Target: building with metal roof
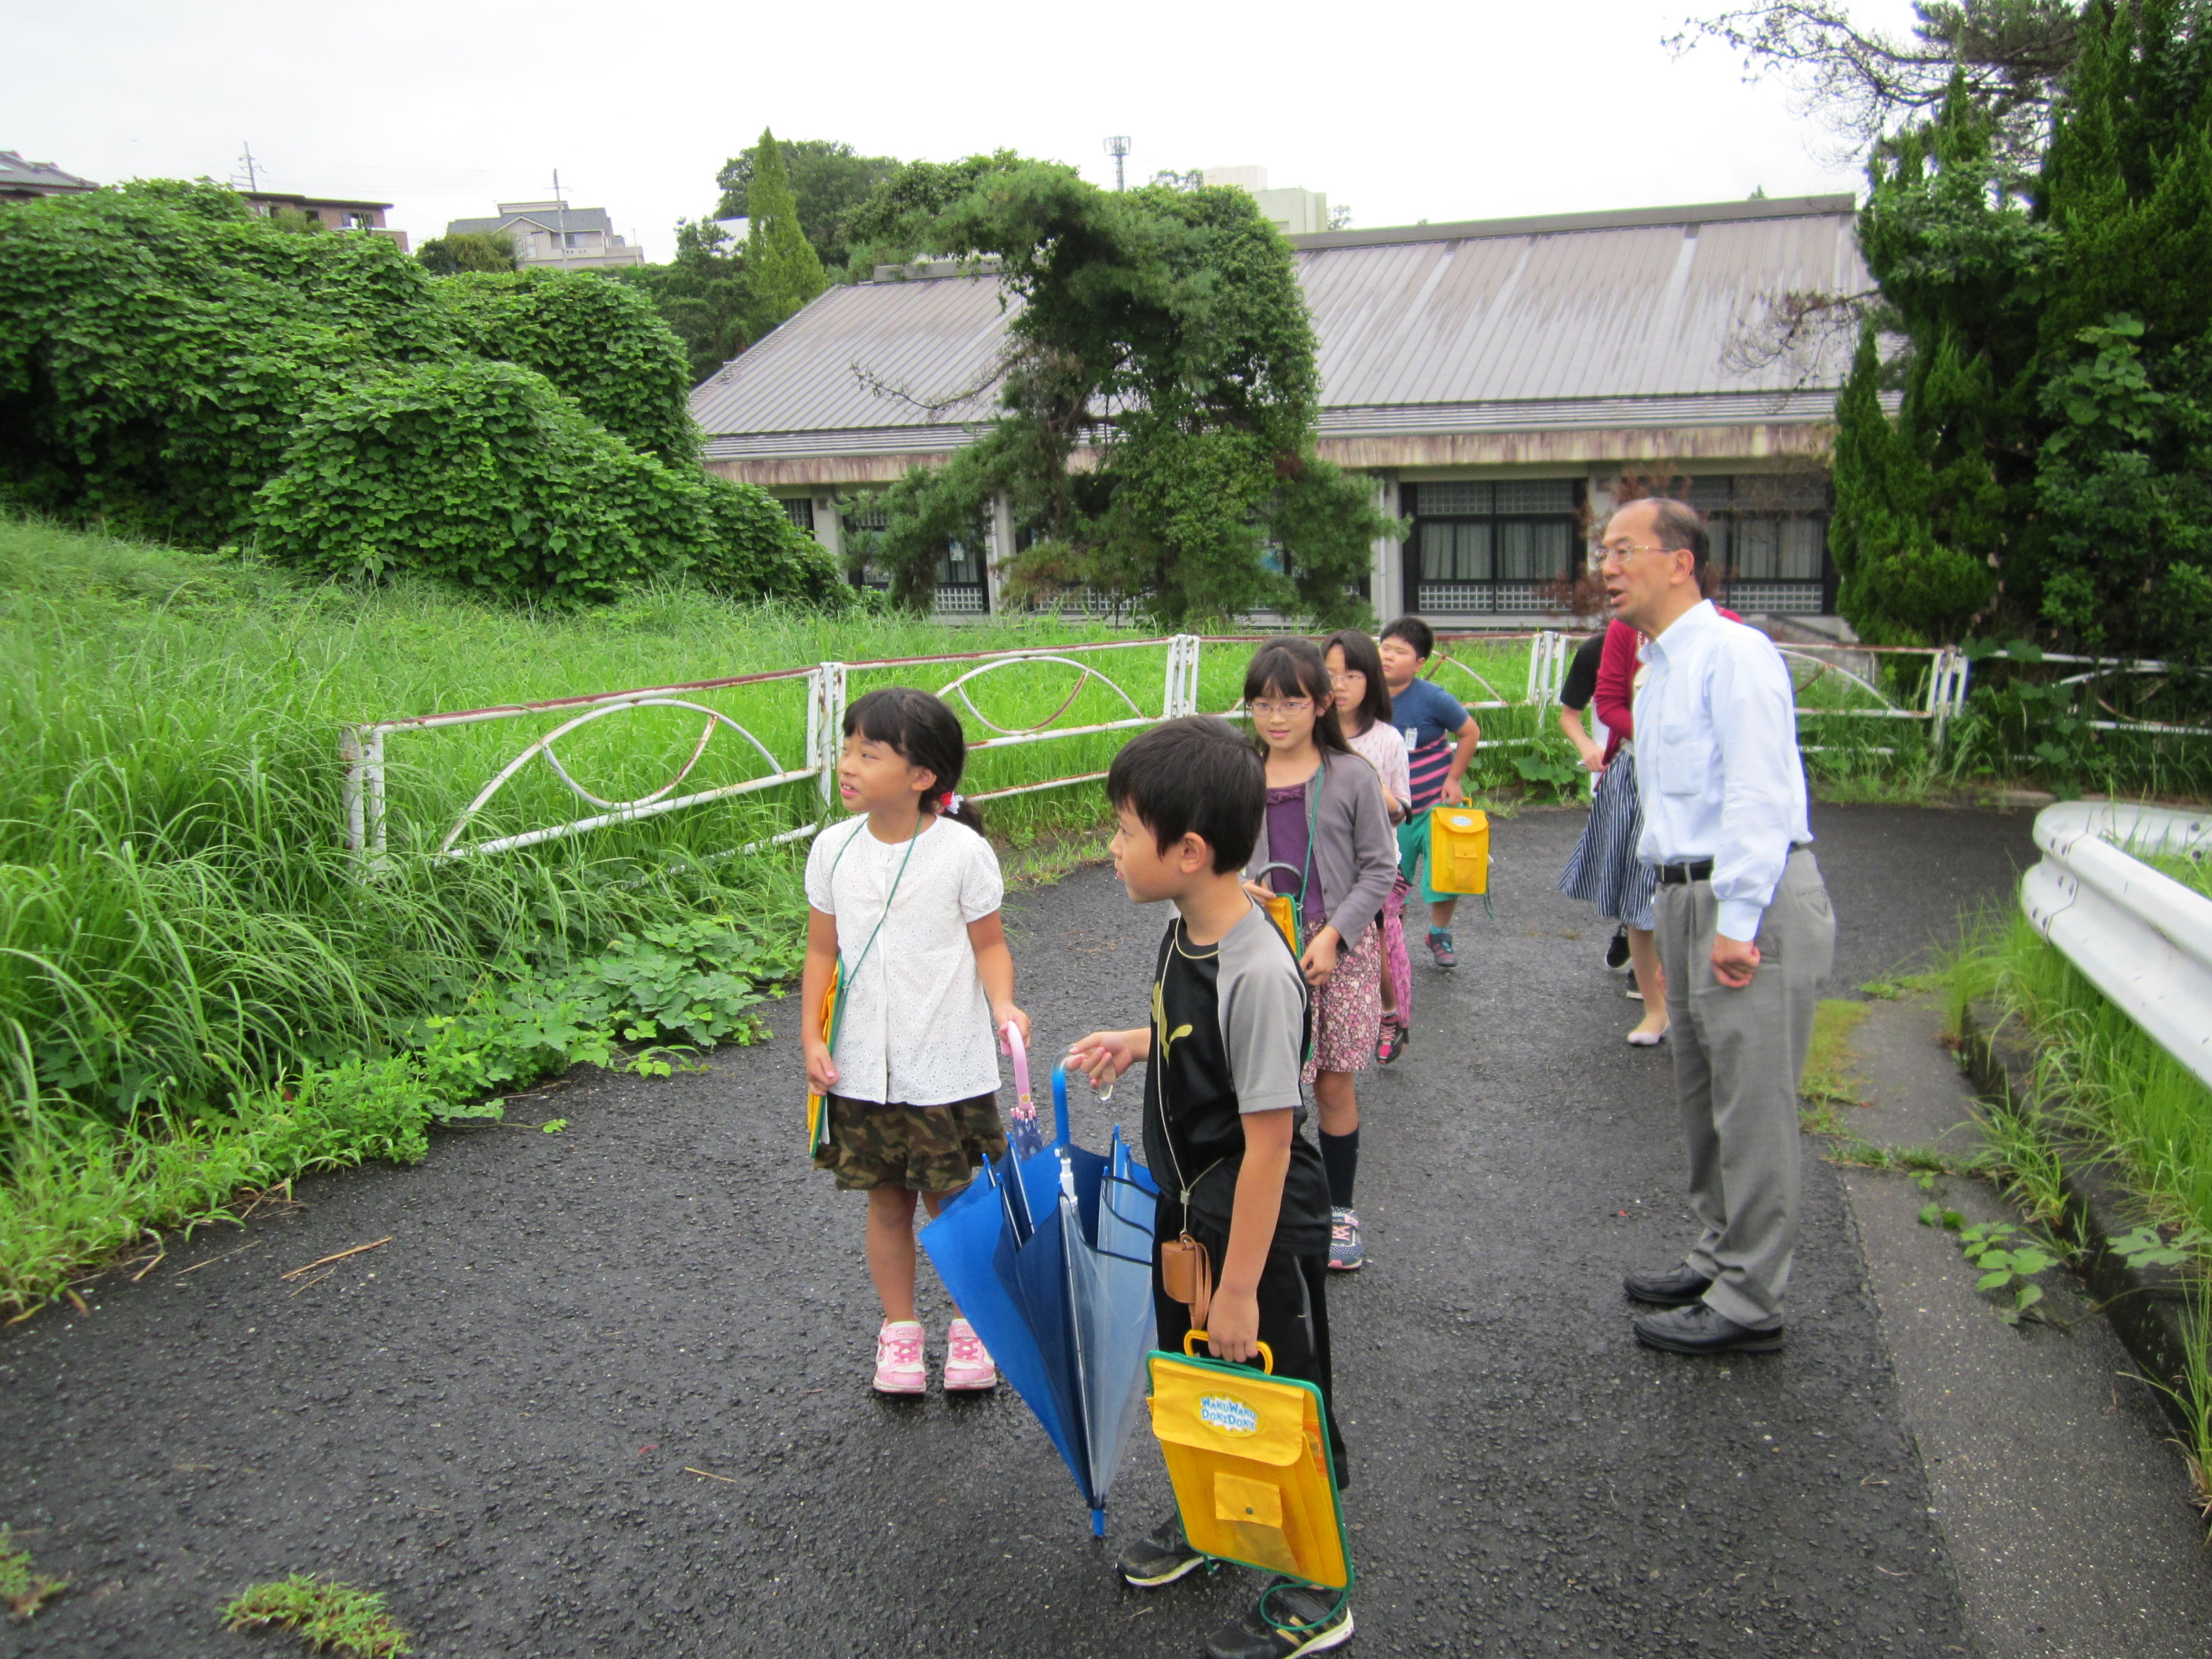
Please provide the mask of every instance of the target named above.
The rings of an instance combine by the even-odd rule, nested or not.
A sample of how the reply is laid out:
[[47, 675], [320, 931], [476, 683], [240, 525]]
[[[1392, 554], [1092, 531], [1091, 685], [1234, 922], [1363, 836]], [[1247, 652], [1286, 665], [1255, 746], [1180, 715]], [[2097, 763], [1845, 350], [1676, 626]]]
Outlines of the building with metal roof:
[[27, 161], [17, 151], [0, 151], [0, 200], [22, 200], [58, 194], [82, 193], [100, 188], [96, 183], [67, 173], [51, 162]]
[[[1379, 544], [1366, 591], [1382, 614], [1410, 610], [1441, 621], [1501, 620], [1558, 610], [1595, 520], [1624, 489], [1664, 480], [1708, 513], [1737, 607], [1783, 615], [1832, 610], [1834, 579], [1826, 553], [1829, 424], [1854, 340], [1831, 331], [1789, 345], [1776, 332], [1776, 303], [1794, 295], [1856, 294], [1871, 286], [1855, 244], [1853, 198], [1833, 196], [1330, 233], [1290, 238], [1316, 332], [1322, 386], [1319, 453], [1376, 478], [1387, 510], [1413, 525], [1406, 542]], [[950, 454], [992, 417], [1004, 331], [1019, 301], [1003, 294], [994, 275], [944, 264], [880, 270], [875, 282], [832, 289], [696, 389], [691, 401], [714, 471], [767, 486], [833, 548], [843, 540], [839, 495]], [[983, 610], [994, 599], [996, 548], [1012, 546], [1011, 517], [1002, 501], [986, 548], [946, 574], [952, 609]]]
[[611, 217], [604, 208], [574, 208], [559, 200], [499, 204], [495, 216], [449, 221], [446, 234], [504, 234], [510, 239], [520, 267], [585, 270], [643, 264], [645, 252], [613, 232]]

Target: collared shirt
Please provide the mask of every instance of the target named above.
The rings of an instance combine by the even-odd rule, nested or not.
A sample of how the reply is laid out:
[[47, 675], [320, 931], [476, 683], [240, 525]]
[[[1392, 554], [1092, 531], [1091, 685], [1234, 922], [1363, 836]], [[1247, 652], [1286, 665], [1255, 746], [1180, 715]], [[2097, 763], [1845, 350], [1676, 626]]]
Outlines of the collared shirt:
[[1794, 845], [1811, 842], [1803, 769], [1796, 742], [1793, 688], [1786, 666], [1772, 641], [1757, 629], [1718, 617], [1710, 602], [1699, 602], [1644, 648], [1650, 672], [1634, 702], [1637, 779], [1644, 822], [1638, 853], [1648, 863], [1680, 863], [1711, 859], [1719, 933], [1737, 941], [1753, 939]]

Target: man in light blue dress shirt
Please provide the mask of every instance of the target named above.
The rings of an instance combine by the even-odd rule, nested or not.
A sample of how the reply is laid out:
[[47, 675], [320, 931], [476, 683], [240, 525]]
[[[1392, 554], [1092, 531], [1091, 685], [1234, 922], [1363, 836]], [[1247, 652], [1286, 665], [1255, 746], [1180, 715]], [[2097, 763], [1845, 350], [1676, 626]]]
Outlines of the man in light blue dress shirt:
[[1638, 790], [1644, 820], [1638, 854], [1659, 869], [1656, 938], [1666, 977], [1677, 1097], [1689, 1153], [1692, 1214], [1703, 1231], [1680, 1267], [1627, 1275], [1628, 1295], [1658, 1310], [1634, 1319], [1636, 1335], [1647, 1345], [1683, 1353], [1765, 1352], [1780, 1347], [1799, 1204], [1799, 1086], [1820, 988], [1832, 965], [1835, 921], [1813, 853], [1790, 678], [1777, 648], [1763, 633], [1721, 617], [1702, 595], [1708, 545], [1702, 520], [1683, 503], [1656, 498], [1632, 501], [1613, 513], [1604, 531], [1602, 574], [1613, 613], [1649, 637], [1633, 711]]

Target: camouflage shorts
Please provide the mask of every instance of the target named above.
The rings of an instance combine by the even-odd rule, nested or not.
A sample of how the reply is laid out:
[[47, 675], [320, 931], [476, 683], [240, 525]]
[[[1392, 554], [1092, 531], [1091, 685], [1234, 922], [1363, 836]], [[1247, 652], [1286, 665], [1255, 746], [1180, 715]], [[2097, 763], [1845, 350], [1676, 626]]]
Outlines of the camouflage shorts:
[[1008, 1146], [994, 1092], [942, 1105], [923, 1107], [854, 1100], [830, 1096], [830, 1144], [814, 1156], [815, 1166], [832, 1171], [839, 1190], [860, 1190], [894, 1185], [927, 1193], [950, 1192], [968, 1183], [986, 1157], [1003, 1157]]

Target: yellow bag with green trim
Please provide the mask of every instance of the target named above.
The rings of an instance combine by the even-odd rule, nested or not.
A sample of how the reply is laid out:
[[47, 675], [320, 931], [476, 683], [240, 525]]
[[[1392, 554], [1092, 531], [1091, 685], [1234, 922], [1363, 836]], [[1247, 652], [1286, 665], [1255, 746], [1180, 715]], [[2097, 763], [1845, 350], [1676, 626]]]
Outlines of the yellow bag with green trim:
[[1148, 1355], [1151, 1417], [1174, 1487], [1185, 1537], [1201, 1553], [1348, 1594], [1353, 1577], [1320, 1391], [1312, 1382], [1272, 1376], [1272, 1353], [1261, 1344], [1264, 1371], [1194, 1354], [1204, 1331], [1187, 1334], [1182, 1356], [1156, 1350]]

